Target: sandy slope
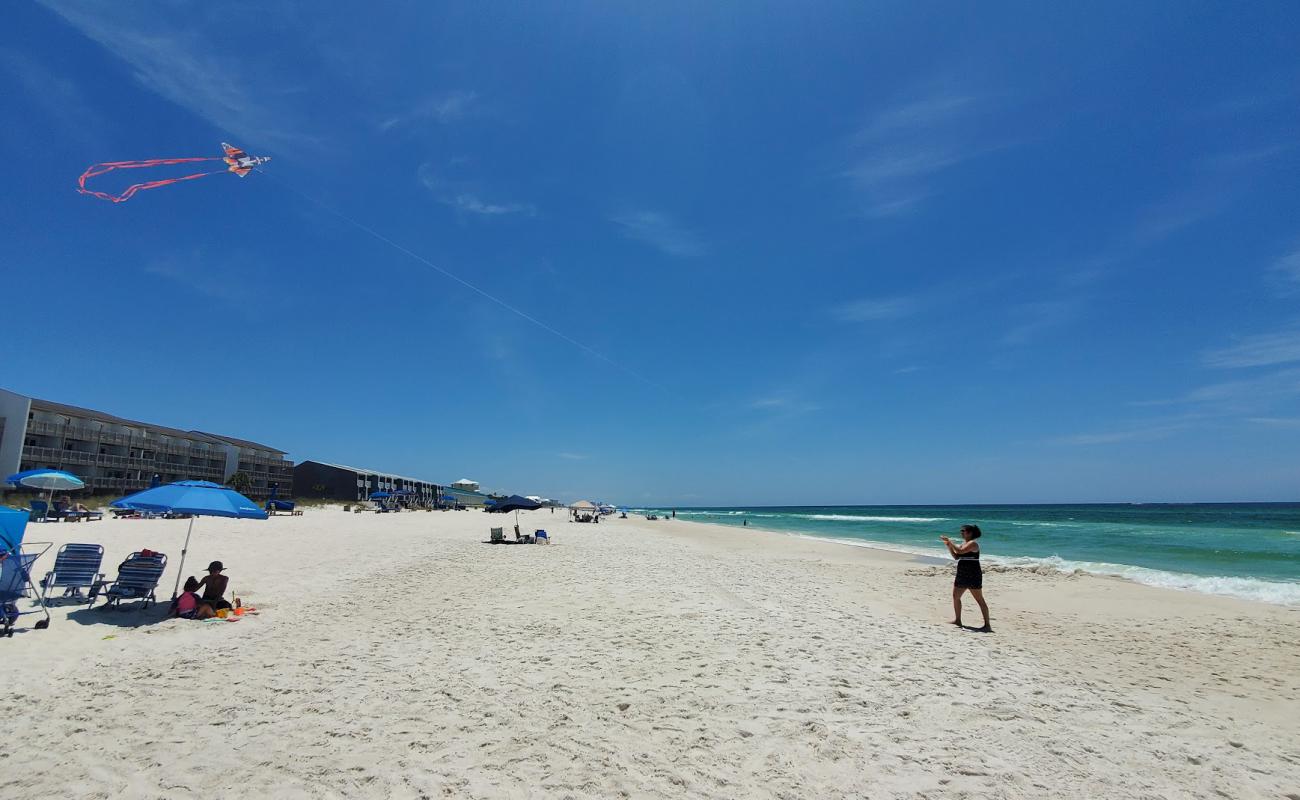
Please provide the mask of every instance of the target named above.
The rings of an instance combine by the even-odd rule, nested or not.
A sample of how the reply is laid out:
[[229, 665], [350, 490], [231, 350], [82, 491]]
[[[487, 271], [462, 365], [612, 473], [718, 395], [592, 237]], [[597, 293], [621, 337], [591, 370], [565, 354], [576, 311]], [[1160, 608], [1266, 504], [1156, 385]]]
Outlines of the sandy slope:
[[[219, 626], [158, 618], [157, 614], [59, 608], [52, 628], [0, 642], [8, 689], [0, 699], [0, 797], [861, 797], [1300, 797], [1300, 616], [1293, 610], [1094, 579], [998, 572], [985, 582], [999, 632], [984, 636], [947, 627], [949, 572], [888, 553], [676, 521], [571, 525], [543, 511], [525, 515], [525, 527], [547, 527], [556, 537], [551, 548], [482, 545], [492, 518], [477, 512], [350, 515], [326, 510], [264, 522], [198, 521], [187, 574], [218, 557], [227, 563], [233, 589], [264, 610], [259, 617]], [[112, 566], [129, 551], [146, 545], [178, 559], [184, 521], [106, 521], [31, 527], [28, 538], [102, 542]]]

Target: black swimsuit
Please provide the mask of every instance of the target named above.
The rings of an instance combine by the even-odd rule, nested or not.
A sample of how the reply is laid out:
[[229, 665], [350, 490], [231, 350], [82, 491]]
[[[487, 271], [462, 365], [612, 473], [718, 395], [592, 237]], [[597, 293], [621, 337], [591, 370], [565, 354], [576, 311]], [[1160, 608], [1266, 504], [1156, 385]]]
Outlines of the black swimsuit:
[[979, 559], [979, 551], [963, 554], [957, 557], [957, 568], [954, 584], [955, 588], [982, 589], [982, 571]]

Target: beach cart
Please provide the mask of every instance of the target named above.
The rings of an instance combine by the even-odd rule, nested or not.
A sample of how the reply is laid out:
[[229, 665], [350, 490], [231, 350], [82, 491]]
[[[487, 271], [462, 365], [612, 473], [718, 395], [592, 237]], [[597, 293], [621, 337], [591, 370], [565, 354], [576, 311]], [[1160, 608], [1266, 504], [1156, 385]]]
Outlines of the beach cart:
[[[23, 539], [29, 516], [27, 511], [0, 508], [0, 595], [0, 636], [12, 637], [16, 623], [22, 615], [39, 614], [44, 616], [34, 624], [35, 629], [47, 629], [51, 619], [37, 587], [31, 579], [31, 569], [34, 561], [50, 547], [49, 543], [24, 543]], [[24, 611], [21, 606], [25, 599], [36, 606]]]

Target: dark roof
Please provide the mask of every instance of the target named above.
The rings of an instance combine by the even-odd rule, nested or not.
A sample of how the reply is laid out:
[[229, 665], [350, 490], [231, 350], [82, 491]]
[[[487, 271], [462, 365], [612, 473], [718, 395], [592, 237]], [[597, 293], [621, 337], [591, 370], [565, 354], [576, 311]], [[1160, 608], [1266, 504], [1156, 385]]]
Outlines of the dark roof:
[[379, 477], [400, 479], [400, 480], [437, 486], [436, 482], [381, 471], [355, 467], [348, 465], [312, 460], [304, 460], [295, 466], [302, 466], [306, 464], [314, 464], [348, 472], [352, 472], [358, 475], [373, 475]]
[[149, 423], [128, 419], [104, 412], [36, 398], [32, 398], [32, 408], [39, 410], [102, 419], [118, 424], [136, 426], [151, 429], [169, 435], [204, 441], [221, 441], [219, 438], [196, 431], [187, 431], [153, 423]]
[[263, 450], [281, 454], [286, 454], [287, 452], [280, 449], [263, 444], [251, 441], [228, 436], [198, 431], [190, 432], [242, 447]]

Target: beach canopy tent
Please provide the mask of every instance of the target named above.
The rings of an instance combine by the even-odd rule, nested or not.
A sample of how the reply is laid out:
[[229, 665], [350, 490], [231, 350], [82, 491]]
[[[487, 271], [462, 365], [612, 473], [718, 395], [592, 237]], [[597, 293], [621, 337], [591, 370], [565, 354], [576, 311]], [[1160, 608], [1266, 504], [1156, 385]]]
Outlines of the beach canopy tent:
[[369, 495], [369, 499], [387, 499], [393, 496], [390, 493], [385, 491], [377, 491], [379, 492], [374, 492]]
[[52, 508], [52, 495], [55, 490], [66, 491], [83, 489], [85, 485], [81, 479], [71, 473], [52, 469], [35, 469], [20, 472], [9, 476], [5, 481], [15, 486], [47, 490], [47, 508]]
[[182, 514], [190, 515], [190, 520], [179, 566], [172, 599], [176, 599], [195, 516], [213, 516], [264, 520], [268, 518], [266, 511], [256, 505], [253, 501], [234, 490], [209, 481], [181, 481], [143, 490], [113, 502], [112, 507], [154, 512]]
[[494, 506], [494, 510], [501, 512], [505, 512], [523, 510], [535, 510], [541, 508], [540, 503], [518, 495], [513, 495], [500, 501]]
[[540, 504], [519, 495], [512, 495], [497, 502], [491, 510], [495, 512], [507, 513], [513, 510], [516, 514], [515, 520], [516, 532], [518, 536], [518, 510], [535, 510], [541, 508]]
[[585, 500], [581, 500], [570, 505], [569, 508], [576, 521], [590, 521], [598, 515], [599, 511], [598, 507], [594, 503]]

